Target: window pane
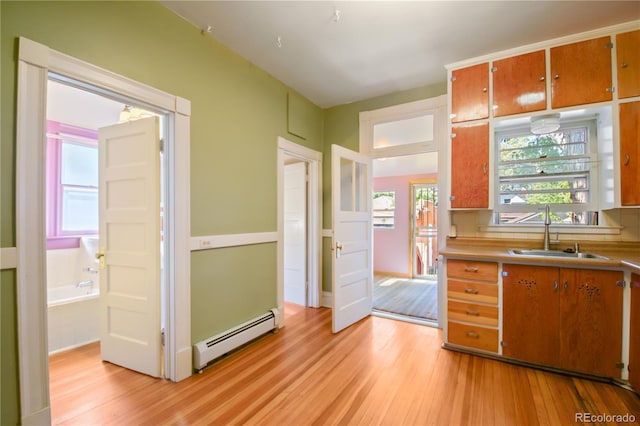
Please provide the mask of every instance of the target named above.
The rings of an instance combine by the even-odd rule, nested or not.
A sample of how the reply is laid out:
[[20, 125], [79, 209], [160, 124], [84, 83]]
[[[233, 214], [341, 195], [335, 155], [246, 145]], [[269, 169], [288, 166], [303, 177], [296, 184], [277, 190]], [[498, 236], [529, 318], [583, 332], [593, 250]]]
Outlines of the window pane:
[[64, 185], [98, 186], [98, 151], [96, 146], [87, 145], [65, 141], [63, 140], [61, 150], [61, 183]]
[[395, 220], [394, 216], [395, 214], [395, 192], [391, 191], [384, 192], [375, 192], [373, 196], [373, 226], [377, 228], [384, 228], [393, 229]]
[[385, 148], [395, 146], [407, 145], [416, 143], [433, 141], [434, 129], [434, 118], [432, 114], [425, 115], [403, 120], [399, 120], [386, 123], [375, 124], [373, 127], [373, 134], [374, 140], [373, 145], [374, 149]]
[[353, 196], [352, 192], [353, 184], [353, 162], [347, 159], [341, 158], [340, 162], [340, 180], [341, 186], [340, 190], [341, 202], [340, 211], [353, 211]]
[[367, 212], [369, 199], [368, 201], [367, 180], [368, 174], [367, 165], [362, 163], [355, 163], [355, 175], [356, 183], [354, 189], [355, 193], [354, 196], [356, 204], [355, 211], [362, 212]]
[[61, 230], [65, 232], [90, 231], [98, 229], [98, 193], [97, 189], [83, 189], [63, 187], [62, 198], [62, 217]]

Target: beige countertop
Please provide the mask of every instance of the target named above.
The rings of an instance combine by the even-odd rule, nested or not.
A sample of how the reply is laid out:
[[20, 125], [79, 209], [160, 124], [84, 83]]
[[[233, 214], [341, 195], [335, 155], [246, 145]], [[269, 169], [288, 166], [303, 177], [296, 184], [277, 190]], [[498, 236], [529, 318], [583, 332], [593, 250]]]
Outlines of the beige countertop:
[[[460, 258], [506, 262], [512, 262], [532, 264], [539, 264], [572, 267], [612, 267], [629, 269], [631, 272], [640, 273], [640, 242], [580, 242], [580, 251], [591, 253], [607, 257], [607, 259], [578, 258], [520, 255], [512, 254], [509, 249], [541, 249], [541, 242], [524, 240], [506, 240], [467, 238], [448, 238], [446, 247], [438, 251], [447, 258]], [[565, 249], [566, 244], [560, 244], [550, 248], [561, 250]]]

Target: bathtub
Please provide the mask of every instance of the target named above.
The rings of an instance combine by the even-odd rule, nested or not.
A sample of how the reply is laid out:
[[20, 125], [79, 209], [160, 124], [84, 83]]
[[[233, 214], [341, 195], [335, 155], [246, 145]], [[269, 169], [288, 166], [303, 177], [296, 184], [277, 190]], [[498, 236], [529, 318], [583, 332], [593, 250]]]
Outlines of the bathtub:
[[47, 292], [48, 312], [48, 342], [50, 354], [81, 346], [99, 340], [99, 289], [96, 283], [90, 284], [87, 280], [82, 287], [71, 285], [49, 288]]

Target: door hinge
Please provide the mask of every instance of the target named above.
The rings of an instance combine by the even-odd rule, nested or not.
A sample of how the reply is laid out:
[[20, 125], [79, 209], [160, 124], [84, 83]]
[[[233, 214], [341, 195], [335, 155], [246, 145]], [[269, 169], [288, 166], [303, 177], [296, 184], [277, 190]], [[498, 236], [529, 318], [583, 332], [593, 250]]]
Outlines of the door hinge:
[[496, 72], [498, 71], [498, 67], [495, 67], [495, 66], [491, 68], [491, 72]]
[[165, 330], [163, 327], [161, 330], [161, 344], [164, 348], [165, 344]]
[[507, 271], [502, 271], [501, 275], [503, 276], [501, 277], [507, 277], [509, 276], [509, 272]]
[[625, 288], [626, 286], [626, 281], [624, 280], [619, 280], [621, 281], [616, 281], [616, 285], [620, 287]]
[[500, 343], [501, 347], [507, 347], [508, 345], [508, 343], [504, 341], [501, 341]]
[[623, 369], [625, 366], [624, 362], [620, 362], [615, 364], [616, 368]]
[[450, 79], [451, 82], [457, 81], [455, 80], [457, 79], [456, 76], [452, 76]]
[[610, 42], [611, 43], [606, 43], [604, 47], [609, 49], [613, 49], [614, 45], [614, 44]]
[[160, 139], [159, 144], [159, 148], [160, 152], [164, 152], [164, 139]]

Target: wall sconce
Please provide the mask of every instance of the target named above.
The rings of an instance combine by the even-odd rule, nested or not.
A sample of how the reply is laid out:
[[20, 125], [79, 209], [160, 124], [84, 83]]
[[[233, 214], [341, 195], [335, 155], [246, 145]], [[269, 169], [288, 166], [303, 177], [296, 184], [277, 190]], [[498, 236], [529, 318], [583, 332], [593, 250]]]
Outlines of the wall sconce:
[[560, 113], [555, 114], [531, 117], [531, 123], [530, 128], [532, 133], [537, 135], [546, 134], [557, 131], [560, 127]]

